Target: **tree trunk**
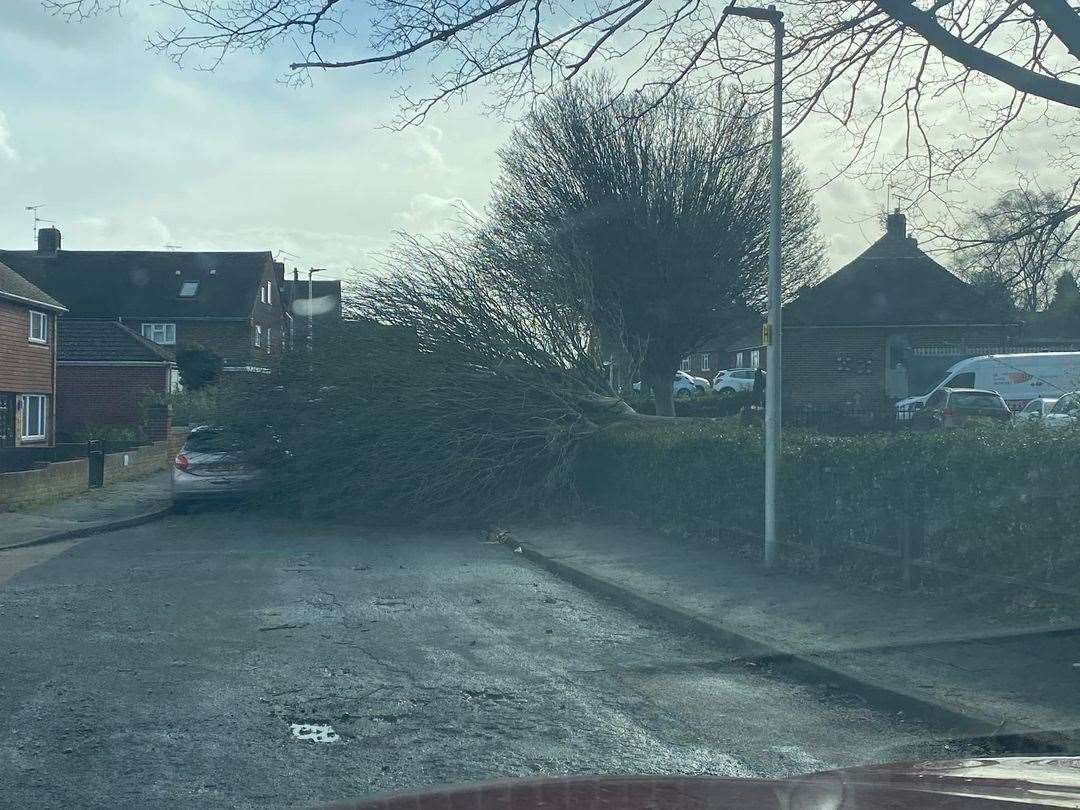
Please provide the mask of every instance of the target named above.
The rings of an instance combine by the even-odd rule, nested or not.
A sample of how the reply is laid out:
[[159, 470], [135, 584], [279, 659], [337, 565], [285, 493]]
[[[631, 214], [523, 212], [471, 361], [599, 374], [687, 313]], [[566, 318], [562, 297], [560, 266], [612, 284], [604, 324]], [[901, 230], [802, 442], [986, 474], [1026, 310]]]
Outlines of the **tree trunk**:
[[644, 377], [646, 383], [652, 388], [656, 416], [671, 417], [675, 416], [673, 389], [672, 380], [673, 372], [669, 370], [664, 370], [657, 372], [649, 370]]

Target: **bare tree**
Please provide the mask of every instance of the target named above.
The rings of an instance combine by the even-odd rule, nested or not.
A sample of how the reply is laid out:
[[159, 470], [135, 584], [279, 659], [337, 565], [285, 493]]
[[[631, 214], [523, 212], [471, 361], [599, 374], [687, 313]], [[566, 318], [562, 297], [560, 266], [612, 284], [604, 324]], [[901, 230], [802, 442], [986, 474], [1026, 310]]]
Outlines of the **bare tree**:
[[1068, 207], [1060, 194], [1023, 188], [1007, 192], [974, 217], [956, 244], [957, 268], [961, 274], [986, 284], [998, 283], [1011, 294], [1014, 302], [1020, 309], [1033, 312], [1044, 309], [1052, 300], [1056, 281], [1080, 255], [1080, 217], [1069, 218], [1061, 212]]
[[[769, 153], [758, 145], [765, 123], [746, 101], [730, 95], [720, 109], [703, 109], [679, 91], [657, 102], [651, 95], [619, 96], [604, 79], [578, 84], [534, 107], [500, 151], [501, 171], [494, 188], [483, 238], [487, 251], [523, 277], [568, 275], [589, 277], [593, 292], [591, 320], [605, 327], [613, 314], [619, 322], [609, 333], [626, 335], [628, 355], [641, 358], [644, 378], [653, 390], [657, 415], [673, 415], [672, 378], [682, 357], [732, 326], [740, 327], [765, 306], [769, 213]], [[784, 277], [789, 293], [818, 276], [822, 250], [816, 235], [817, 213], [798, 164], [789, 155], [783, 180], [784, 232]]]
[[[1080, 9], [1068, 0], [787, 0], [779, 3], [787, 26], [784, 88], [789, 132], [812, 116], [833, 124], [848, 140], [837, 142], [836, 174], [855, 174], [891, 189], [917, 213], [925, 201], [938, 209], [925, 217], [945, 237], [956, 233], [955, 206], [940, 206], [952, 183], [972, 180], [987, 161], [1006, 152], [1031, 125], [1044, 129], [1053, 143], [1041, 163], [1047, 177], [1060, 184], [1061, 218], [1080, 219], [1080, 126]], [[724, 8], [695, 0], [597, 0], [583, 5], [541, 0], [159, 0], [177, 13], [177, 27], [150, 36], [150, 45], [175, 59], [212, 67], [237, 49], [267, 50], [285, 42], [296, 56], [289, 66], [291, 80], [304, 81], [315, 71], [369, 68], [403, 72], [419, 64], [410, 90], [402, 92], [402, 126], [422, 119], [440, 103], [483, 85], [493, 89], [494, 106], [501, 109], [548, 93], [598, 61], [632, 82], [711, 93], [718, 83], [732, 83], [751, 97], [769, 93], [772, 50], [768, 32], [752, 21], [725, 17]], [[139, 0], [42, 0], [53, 11], [74, 19]]]

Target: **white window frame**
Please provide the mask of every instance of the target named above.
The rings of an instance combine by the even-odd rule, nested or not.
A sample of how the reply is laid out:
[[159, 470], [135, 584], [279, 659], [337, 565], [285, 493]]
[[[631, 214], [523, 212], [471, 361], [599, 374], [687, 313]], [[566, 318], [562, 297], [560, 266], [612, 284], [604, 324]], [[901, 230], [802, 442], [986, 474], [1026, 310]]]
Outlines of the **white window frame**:
[[[43, 344], [48, 344], [49, 322], [48, 313], [30, 309], [29, 314], [28, 339], [30, 343]], [[40, 325], [40, 336], [35, 336], [35, 324]]]
[[[175, 345], [176, 341], [175, 323], [163, 322], [146, 322], [141, 324], [141, 334], [144, 338], [160, 345]], [[159, 335], [161, 339], [156, 339]]]
[[[37, 394], [22, 394], [21, 441], [39, 441], [47, 439], [47, 420], [48, 416], [47, 395]], [[29, 433], [29, 423], [31, 412], [31, 403], [34, 403], [33, 411], [37, 413], [40, 433]]]
[[683, 358], [680, 362], [680, 370], [688, 373], [691, 369], [691, 358], [688, 356]]
[[755, 369], [760, 368], [760, 363], [761, 359], [760, 350], [756, 349], [750, 351], [750, 363], [751, 367]]
[[[181, 282], [180, 288], [178, 294], [179, 297], [184, 298], [194, 298], [198, 293], [200, 282], [197, 280], [187, 280]], [[189, 294], [185, 294], [184, 289], [192, 286], [192, 292]]]
[[265, 349], [267, 355], [271, 355], [272, 337], [272, 328], [267, 326], [266, 333]]
[[265, 303], [272, 306], [272, 280], [267, 280], [265, 283]]
[[701, 354], [701, 371], [711, 371], [711, 353], [706, 352]]
[[260, 324], [256, 324], [254, 330], [254, 337], [253, 339], [255, 348], [256, 347], [262, 348], [262, 328]]

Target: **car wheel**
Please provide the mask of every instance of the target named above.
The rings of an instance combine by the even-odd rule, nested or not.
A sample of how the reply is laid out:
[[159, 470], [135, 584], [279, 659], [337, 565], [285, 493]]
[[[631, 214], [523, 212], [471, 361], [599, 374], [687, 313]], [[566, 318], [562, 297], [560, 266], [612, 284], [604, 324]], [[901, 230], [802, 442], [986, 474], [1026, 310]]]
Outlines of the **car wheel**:
[[676, 391], [674, 396], [678, 399], [688, 399], [691, 395], [690, 391], [684, 388]]
[[726, 397], [734, 396], [737, 392], [734, 388], [729, 386], [726, 386], [719, 389], [718, 392], [719, 395]]

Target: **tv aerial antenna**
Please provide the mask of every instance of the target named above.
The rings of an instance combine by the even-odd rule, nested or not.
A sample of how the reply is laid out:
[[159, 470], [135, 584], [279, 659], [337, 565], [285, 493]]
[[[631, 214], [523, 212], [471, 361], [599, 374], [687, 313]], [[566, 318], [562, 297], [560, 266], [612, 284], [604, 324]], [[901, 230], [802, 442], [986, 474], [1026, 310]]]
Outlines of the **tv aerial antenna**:
[[33, 220], [33, 241], [36, 246], [39, 223], [46, 223], [55, 224], [55, 221], [42, 218], [38, 216], [38, 210], [47, 204], [35, 204], [25, 206], [25, 210], [32, 212]]

